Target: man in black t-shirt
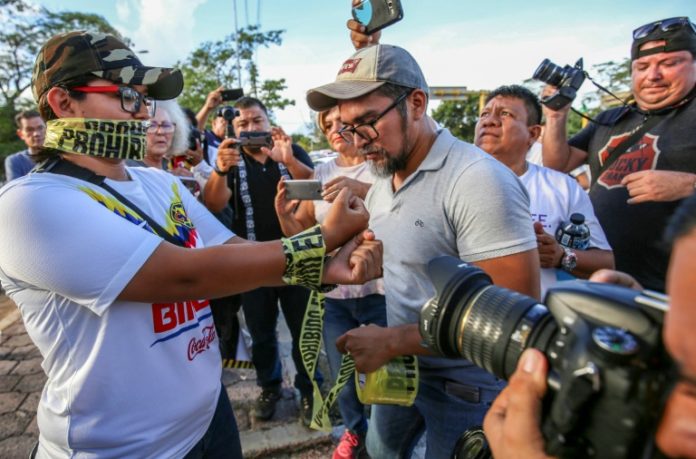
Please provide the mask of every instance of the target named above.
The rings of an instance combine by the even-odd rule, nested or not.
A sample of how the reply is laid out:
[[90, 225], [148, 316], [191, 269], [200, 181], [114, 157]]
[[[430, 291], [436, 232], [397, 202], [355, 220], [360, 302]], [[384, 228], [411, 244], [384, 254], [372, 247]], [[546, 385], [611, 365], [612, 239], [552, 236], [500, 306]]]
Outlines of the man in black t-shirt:
[[[597, 216], [614, 251], [617, 269], [630, 273], [646, 288], [664, 291], [668, 254], [659, 242], [668, 218], [683, 199], [693, 194], [696, 183], [696, 137], [692, 134], [696, 122], [696, 26], [686, 17], [665, 19], [641, 26], [634, 31], [631, 58], [633, 104], [603, 112], [597, 118], [597, 123], [592, 123], [568, 141], [566, 135], [566, 123], [569, 105], [557, 111], [544, 107], [547, 123], [543, 143], [544, 166], [567, 172], [586, 162], [590, 165], [592, 181], [590, 195]], [[647, 122], [649, 127], [614, 160], [612, 152]]]
[[[273, 139], [273, 148], [236, 147], [237, 139], [225, 139], [219, 145], [213, 173], [207, 183], [204, 193], [204, 202], [211, 211], [218, 211], [228, 204], [234, 209], [232, 229], [237, 235], [248, 240], [265, 241], [277, 239], [283, 235], [276, 215], [274, 203], [277, 185], [281, 177], [299, 179], [311, 178], [313, 164], [307, 153], [300, 147], [292, 143], [290, 137], [277, 127], [271, 128], [266, 108], [260, 100], [250, 97], [243, 97], [234, 104], [240, 113], [233, 121], [235, 133], [269, 131]], [[301, 394], [301, 414], [303, 422], [308, 425], [311, 420], [312, 400], [312, 386], [310, 377], [305, 371], [299, 350], [299, 336], [309, 294], [305, 288], [294, 286], [261, 288], [242, 294], [242, 305], [252, 340], [252, 360], [257, 372], [257, 383], [263, 390], [255, 404], [255, 414], [258, 419], [266, 420], [272, 417], [279, 399], [282, 380], [282, 371], [279, 357], [276, 330], [279, 302], [293, 339], [292, 354], [297, 371], [295, 386]]]

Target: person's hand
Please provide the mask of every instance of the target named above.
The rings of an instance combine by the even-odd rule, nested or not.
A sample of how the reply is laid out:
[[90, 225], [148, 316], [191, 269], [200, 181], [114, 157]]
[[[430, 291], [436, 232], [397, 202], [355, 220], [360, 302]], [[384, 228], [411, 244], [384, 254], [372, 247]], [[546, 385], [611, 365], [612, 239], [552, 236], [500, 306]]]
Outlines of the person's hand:
[[638, 281], [628, 274], [623, 272], [609, 269], [601, 269], [596, 271], [589, 277], [589, 281], [614, 284], [639, 290], [643, 290], [642, 286]]
[[262, 147], [261, 151], [275, 162], [284, 164], [285, 165], [291, 164], [295, 159], [292, 149], [292, 138], [284, 132], [282, 128], [278, 127], [272, 127], [270, 132], [272, 136], [274, 145], [272, 149]]
[[210, 92], [206, 98], [205, 102], [204, 107], [209, 111], [213, 110], [223, 103], [222, 97], [222, 91], [224, 90], [224, 86], [221, 86], [216, 89]]
[[327, 250], [329, 252], [342, 245], [354, 236], [368, 227], [369, 218], [369, 214], [362, 200], [353, 195], [348, 189], [343, 189], [339, 193], [330, 208], [321, 226], [322, 232]]
[[545, 232], [542, 223], [538, 222], [534, 222], [534, 230], [536, 235], [541, 268], [555, 268], [559, 266], [564, 252], [562, 248], [558, 243], [554, 237]]
[[230, 138], [223, 140], [218, 148], [216, 162], [216, 167], [223, 172], [228, 172], [231, 167], [237, 166], [242, 159], [240, 152], [236, 145], [238, 143], [237, 139]]
[[[568, 103], [568, 104], [556, 110], [550, 108], [546, 105], [542, 103], [542, 111], [546, 119], [566, 119], [570, 110], [572, 103]], [[547, 84], [542, 90], [540, 97], [540, 99], [544, 99], [545, 97], [549, 96], [558, 90], [558, 87], [551, 85]]]
[[322, 198], [327, 202], [333, 202], [335, 197], [341, 189], [346, 188], [350, 189], [352, 193], [362, 199], [364, 199], [370, 187], [370, 184], [343, 176], [339, 176], [323, 184]]
[[370, 230], [365, 230], [341, 247], [336, 255], [334, 255], [324, 268], [322, 282], [329, 284], [340, 284], [359, 285], [382, 276], [382, 257], [383, 251], [382, 242], [375, 239], [374, 233]]
[[284, 179], [282, 176], [277, 185], [277, 193], [274, 202], [276, 213], [280, 219], [291, 218], [294, 211], [297, 207], [300, 201], [298, 200], [288, 200], [286, 196], [287, 191]]
[[170, 173], [176, 176], [191, 177], [193, 177], [193, 173], [189, 170], [183, 167], [179, 166], [177, 167], [169, 170]]
[[654, 201], [664, 202], [669, 201], [673, 201], [687, 197], [693, 194], [696, 176], [691, 173], [673, 171], [651, 170], [643, 170], [626, 175], [620, 183], [626, 187], [631, 197], [627, 201], [628, 204], [635, 204]]
[[497, 459], [546, 459], [550, 458], [544, 452], [544, 440], [540, 428], [542, 401], [547, 389], [546, 377], [548, 370], [548, 364], [544, 356], [538, 349], [528, 349], [522, 355], [518, 363], [516, 371], [511, 377], [507, 386], [497, 397], [485, 417], [483, 427], [487, 439], [493, 455]]
[[[349, 19], [347, 22], [347, 26], [350, 31], [350, 39], [356, 50], [378, 43], [381, 36], [381, 30], [369, 35], [365, 33], [365, 26], [359, 22], [353, 19]], [[361, 2], [361, 0], [353, 0], [352, 5], [355, 6]]]
[[693, 386], [686, 383], [677, 383], [666, 404], [656, 436], [657, 444], [662, 452], [670, 457], [691, 458], [696, 458], [696, 423], [690, 422], [696, 409], [696, 398], [693, 394]]
[[199, 165], [204, 158], [203, 149], [200, 141], [196, 139], [196, 149], [187, 149], [186, 156], [189, 163], [193, 166]]
[[362, 373], [367, 373], [375, 371], [397, 356], [390, 351], [389, 342], [392, 332], [390, 328], [370, 324], [370, 325], [358, 327], [348, 331], [336, 340], [336, 346], [339, 352], [348, 354], [352, 356], [354, 360], [356, 370]]

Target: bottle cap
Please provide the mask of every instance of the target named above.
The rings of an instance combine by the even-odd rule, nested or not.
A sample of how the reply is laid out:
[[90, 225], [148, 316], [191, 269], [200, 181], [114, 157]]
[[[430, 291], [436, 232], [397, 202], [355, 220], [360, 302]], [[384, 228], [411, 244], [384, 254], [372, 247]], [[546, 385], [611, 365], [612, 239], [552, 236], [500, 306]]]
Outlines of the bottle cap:
[[570, 217], [570, 221], [574, 224], [579, 225], [584, 223], [585, 221], [585, 216], [581, 213], [572, 213]]

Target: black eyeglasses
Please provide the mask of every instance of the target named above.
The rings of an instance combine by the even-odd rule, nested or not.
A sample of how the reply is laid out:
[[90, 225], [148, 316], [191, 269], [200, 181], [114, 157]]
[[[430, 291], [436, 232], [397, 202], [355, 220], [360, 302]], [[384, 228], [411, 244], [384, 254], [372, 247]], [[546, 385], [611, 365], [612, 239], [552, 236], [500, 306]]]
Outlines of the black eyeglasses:
[[667, 32], [676, 30], [687, 27], [691, 27], [692, 33], [696, 34], [696, 26], [690, 21], [688, 17], [676, 17], [657, 21], [636, 28], [633, 32], [633, 39], [635, 40], [644, 38], [653, 33], [656, 29], [660, 28], [662, 32]]
[[346, 126], [337, 132], [347, 143], [352, 144], [354, 141], [356, 135], [369, 143], [379, 138], [379, 133], [374, 125], [391, 110], [404, 100], [414, 90], [411, 89], [404, 93], [397, 98], [384, 110], [371, 121], [359, 124], [355, 126]]
[[79, 86], [70, 88], [70, 90], [85, 93], [116, 93], [120, 96], [122, 109], [127, 112], [135, 114], [139, 113], [143, 102], [146, 105], [149, 117], [154, 117], [156, 110], [156, 103], [153, 98], [145, 96], [133, 88], [128, 86], [110, 85], [105, 86]]

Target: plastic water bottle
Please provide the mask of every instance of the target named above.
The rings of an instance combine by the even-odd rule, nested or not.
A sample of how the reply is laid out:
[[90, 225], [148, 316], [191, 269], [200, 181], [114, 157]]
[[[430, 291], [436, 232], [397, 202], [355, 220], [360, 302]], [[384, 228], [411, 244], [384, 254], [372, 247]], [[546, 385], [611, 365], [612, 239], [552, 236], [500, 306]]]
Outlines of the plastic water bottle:
[[556, 231], [555, 237], [559, 244], [571, 249], [585, 250], [589, 247], [590, 237], [590, 232], [589, 228], [585, 222], [585, 216], [580, 213], [573, 213], [570, 218], [570, 222], [561, 224]]

